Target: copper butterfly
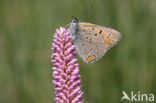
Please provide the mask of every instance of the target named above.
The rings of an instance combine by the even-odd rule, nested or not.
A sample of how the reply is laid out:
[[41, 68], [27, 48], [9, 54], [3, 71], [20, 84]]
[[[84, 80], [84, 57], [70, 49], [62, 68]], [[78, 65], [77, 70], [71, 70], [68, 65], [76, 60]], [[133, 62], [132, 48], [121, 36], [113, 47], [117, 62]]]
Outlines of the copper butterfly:
[[122, 34], [118, 31], [114, 29], [98, 25], [90, 23], [85, 22], [81, 22], [76, 18], [74, 18], [71, 23], [69, 29], [70, 30], [74, 45], [75, 45], [76, 50], [79, 55], [83, 60], [83, 61], [87, 63], [91, 63], [96, 61], [105, 55], [105, 53], [119, 41], [121, 40]]

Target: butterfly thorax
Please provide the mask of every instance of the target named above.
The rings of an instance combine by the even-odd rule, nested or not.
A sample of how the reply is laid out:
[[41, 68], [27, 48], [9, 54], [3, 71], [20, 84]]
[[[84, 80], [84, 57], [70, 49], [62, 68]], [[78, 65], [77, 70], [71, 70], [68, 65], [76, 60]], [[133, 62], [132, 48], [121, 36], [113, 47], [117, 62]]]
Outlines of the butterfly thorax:
[[77, 36], [79, 33], [78, 34], [79, 30], [79, 22], [77, 18], [74, 18], [72, 21], [71, 25], [70, 23], [70, 29], [69, 27], [71, 35], [73, 40], [77, 38]]

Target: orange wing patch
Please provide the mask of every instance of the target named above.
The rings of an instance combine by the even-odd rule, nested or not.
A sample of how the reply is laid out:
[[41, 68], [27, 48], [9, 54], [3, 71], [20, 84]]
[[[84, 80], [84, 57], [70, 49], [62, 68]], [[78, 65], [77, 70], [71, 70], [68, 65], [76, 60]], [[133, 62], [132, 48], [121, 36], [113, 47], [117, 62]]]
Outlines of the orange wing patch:
[[95, 28], [94, 30], [97, 34], [98, 32], [99, 34], [100, 30], [99, 28]]
[[100, 34], [103, 36], [104, 36], [105, 42], [107, 44], [108, 44], [112, 41], [113, 35], [112, 34], [104, 33]]
[[111, 37], [107, 38], [109, 37], [105, 37], [105, 43], [107, 44], [111, 42], [112, 40], [112, 38]]
[[95, 27], [97, 25], [94, 24], [82, 22], [83, 23], [79, 23], [80, 26], [83, 27]]
[[94, 55], [92, 56], [90, 56], [85, 59], [88, 61], [90, 61], [96, 58], [96, 56]]

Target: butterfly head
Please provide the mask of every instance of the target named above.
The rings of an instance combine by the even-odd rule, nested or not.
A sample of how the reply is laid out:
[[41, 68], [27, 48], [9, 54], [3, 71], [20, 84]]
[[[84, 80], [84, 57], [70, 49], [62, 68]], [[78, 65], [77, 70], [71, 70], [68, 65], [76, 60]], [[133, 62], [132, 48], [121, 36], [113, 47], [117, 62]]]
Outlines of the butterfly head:
[[75, 16], [72, 21], [72, 23], [78, 23], [79, 21]]

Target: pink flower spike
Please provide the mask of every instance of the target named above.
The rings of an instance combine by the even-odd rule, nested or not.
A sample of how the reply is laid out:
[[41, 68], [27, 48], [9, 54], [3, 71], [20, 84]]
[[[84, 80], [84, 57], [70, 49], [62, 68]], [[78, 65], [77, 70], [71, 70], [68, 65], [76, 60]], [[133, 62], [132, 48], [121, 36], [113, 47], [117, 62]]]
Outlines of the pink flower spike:
[[70, 31], [65, 29], [61, 27], [60, 29], [56, 29], [56, 33], [55, 33], [53, 42], [52, 47], [52, 54], [51, 59], [52, 57], [53, 69], [52, 67], [53, 73], [52, 72], [54, 79], [52, 83], [54, 84], [56, 98], [55, 99], [56, 103], [81, 103], [85, 102], [82, 99], [83, 91], [82, 93], [81, 88], [82, 87], [80, 83], [81, 82], [79, 72], [79, 64], [77, 63], [76, 54], [75, 47], [72, 42], [72, 39], [70, 35]]

